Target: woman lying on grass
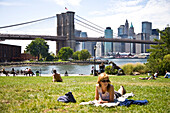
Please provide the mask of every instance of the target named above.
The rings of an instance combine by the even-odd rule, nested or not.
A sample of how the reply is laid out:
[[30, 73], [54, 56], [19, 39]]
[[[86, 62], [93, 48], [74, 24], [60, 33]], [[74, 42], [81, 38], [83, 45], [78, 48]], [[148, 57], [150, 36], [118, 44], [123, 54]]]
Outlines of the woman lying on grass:
[[143, 78], [144, 77], [139, 77], [139, 79], [144, 80], [152, 80], [152, 79], [156, 80], [155, 75], [154, 77], [154, 73], [151, 77], [147, 77]]
[[[114, 86], [109, 83], [111, 83], [109, 79], [109, 77], [106, 73], [102, 73], [98, 76], [98, 80], [97, 83], [99, 84], [96, 84], [95, 96], [95, 100], [99, 103], [105, 103], [114, 102], [114, 98], [117, 98], [121, 96], [126, 93], [126, 92], [123, 86], [121, 86], [119, 90], [117, 91], [119, 92], [115, 91], [114, 90]], [[100, 96], [100, 101], [99, 99]]]

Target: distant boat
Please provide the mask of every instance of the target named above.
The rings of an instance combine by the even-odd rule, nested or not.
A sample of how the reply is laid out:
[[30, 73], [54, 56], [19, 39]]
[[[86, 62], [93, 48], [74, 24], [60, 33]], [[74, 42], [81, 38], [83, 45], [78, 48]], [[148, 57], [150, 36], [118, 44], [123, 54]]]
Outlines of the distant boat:
[[102, 58], [107, 59], [114, 59], [116, 57], [114, 56], [105, 56]]

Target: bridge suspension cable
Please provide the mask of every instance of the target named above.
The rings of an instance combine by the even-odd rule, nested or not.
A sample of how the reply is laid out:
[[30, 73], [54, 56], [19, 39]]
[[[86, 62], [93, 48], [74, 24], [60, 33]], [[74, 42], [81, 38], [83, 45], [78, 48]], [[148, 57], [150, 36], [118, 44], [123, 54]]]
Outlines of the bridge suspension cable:
[[103, 34], [103, 32], [98, 31], [86, 26], [81, 24], [77, 22], [74, 22], [77, 24], [84, 27], [96, 32], [101, 33], [99, 34]]
[[45, 18], [32, 21], [22, 23], [16, 24], [5, 26], [0, 27], [0, 29], [7, 28], [11, 27], [18, 26], [26, 24], [28, 24], [41, 21], [53, 18], [57, 17], [56, 16], [53, 16]]
[[85, 18], [78, 16], [80, 15], [76, 15], [77, 17], [90, 23], [102, 29], [103, 31], [104, 29], [104, 28], [91, 22], [86, 19], [83, 19]]
[[93, 29], [97, 30], [101, 32], [104, 32], [104, 30], [99, 29], [93, 26], [82, 21], [78, 19], [74, 18], [75, 20], [83, 24], [92, 28]]

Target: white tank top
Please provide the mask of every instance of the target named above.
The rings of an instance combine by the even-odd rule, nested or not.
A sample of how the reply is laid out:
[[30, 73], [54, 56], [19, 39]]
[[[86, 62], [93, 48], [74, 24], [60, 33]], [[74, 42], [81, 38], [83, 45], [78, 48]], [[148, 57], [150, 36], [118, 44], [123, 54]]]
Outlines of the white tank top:
[[[104, 93], [102, 93], [102, 89], [103, 88], [99, 87], [98, 83], [96, 86], [97, 86], [99, 95], [101, 99], [105, 101], [109, 101], [110, 97], [110, 95], [108, 91], [107, 91]], [[111, 84], [111, 86], [112, 86], [112, 85]]]

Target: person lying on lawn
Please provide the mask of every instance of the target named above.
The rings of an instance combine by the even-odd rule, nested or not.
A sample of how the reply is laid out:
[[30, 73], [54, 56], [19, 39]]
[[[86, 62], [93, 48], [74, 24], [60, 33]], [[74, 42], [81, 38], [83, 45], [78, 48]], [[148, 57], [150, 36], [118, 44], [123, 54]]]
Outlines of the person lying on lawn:
[[151, 77], [144, 77], [146, 78], [142, 77], [139, 77], [139, 79], [144, 80], [152, 80], [152, 79], [156, 80], [155, 76], [154, 75], [153, 73]]
[[[125, 94], [126, 92], [126, 91], [123, 86], [120, 86], [120, 89], [118, 91], [114, 91], [114, 87], [115, 86], [111, 85], [111, 80], [110, 82], [109, 77], [106, 73], [102, 73], [98, 76], [98, 80], [96, 85], [95, 94], [95, 101], [97, 101], [97, 103], [105, 103], [114, 102], [114, 98], [115, 99]], [[99, 99], [100, 97], [100, 101]]]

